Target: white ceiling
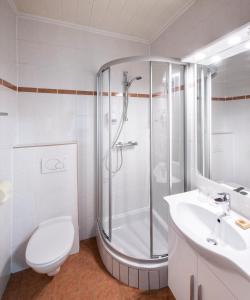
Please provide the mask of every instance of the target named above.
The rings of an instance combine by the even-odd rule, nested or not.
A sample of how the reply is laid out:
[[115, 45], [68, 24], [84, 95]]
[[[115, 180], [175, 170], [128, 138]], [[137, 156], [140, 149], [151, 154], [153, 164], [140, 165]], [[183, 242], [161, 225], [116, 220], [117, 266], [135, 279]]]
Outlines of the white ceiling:
[[243, 83], [247, 82], [247, 86], [249, 86], [250, 78], [250, 54], [248, 49], [244, 52], [224, 60], [219, 64], [218, 63], [216, 72], [217, 74], [214, 78], [214, 82], [217, 84], [228, 83], [226, 84], [234, 85], [238, 83], [239, 81], [243, 86]]
[[97, 29], [136, 37], [146, 41], [151, 41], [159, 36], [162, 31], [184, 13], [196, 0], [14, 0], [18, 11], [22, 13], [43, 17], [90, 27]]

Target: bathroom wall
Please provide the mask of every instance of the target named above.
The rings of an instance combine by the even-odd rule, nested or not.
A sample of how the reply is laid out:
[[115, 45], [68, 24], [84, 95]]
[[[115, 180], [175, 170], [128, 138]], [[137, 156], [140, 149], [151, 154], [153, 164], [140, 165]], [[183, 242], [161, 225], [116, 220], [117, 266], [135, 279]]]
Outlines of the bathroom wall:
[[204, 46], [238, 27], [239, 27], [249, 22], [250, 0], [208, 0], [197, 0], [185, 13], [162, 33], [157, 40], [154, 41], [151, 46], [151, 55], [161, 55], [171, 57], [181, 58]]
[[[18, 98], [19, 120], [19, 144], [46, 143], [55, 143], [69, 141], [78, 141], [78, 156], [79, 162], [78, 166], [79, 178], [78, 190], [79, 194], [79, 210], [80, 238], [84, 239], [95, 235], [96, 201], [95, 196], [95, 161], [94, 157], [95, 149], [95, 124], [94, 119], [95, 97], [93, 92], [96, 88], [96, 74], [101, 65], [111, 60], [122, 57], [137, 55], [148, 55], [149, 46], [144, 44], [96, 34], [63, 26], [28, 19], [20, 18], [18, 22], [19, 72], [19, 86], [25, 88], [19, 88], [20, 92]], [[36, 89], [38, 88], [51, 89], [46, 91]]]
[[[0, 181], [5, 180], [12, 182], [13, 178], [12, 167], [12, 147], [16, 140], [17, 103], [17, 93], [9, 83], [16, 84], [17, 79], [16, 64], [16, 18], [7, 0], [0, 0]], [[11, 236], [11, 220], [12, 196], [3, 204], [0, 203], [0, 299], [6, 285], [10, 274]], [[7, 116], [1, 116], [1, 112], [9, 113]]]

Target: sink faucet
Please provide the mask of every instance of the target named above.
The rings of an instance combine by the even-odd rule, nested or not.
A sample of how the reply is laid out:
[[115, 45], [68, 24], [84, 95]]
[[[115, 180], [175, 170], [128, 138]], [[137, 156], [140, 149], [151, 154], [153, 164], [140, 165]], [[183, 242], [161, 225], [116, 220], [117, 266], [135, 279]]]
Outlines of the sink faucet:
[[218, 193], [218, 198], [217, 196], [214, 200], [217, 204], [221, 203], [226, 204], [224, 213], [220, 216], [220, 218], [226, 216], [228, 216], [230, 214], [231, 206], [231, 198], [229, 193], [221, 192], [222, 193]]

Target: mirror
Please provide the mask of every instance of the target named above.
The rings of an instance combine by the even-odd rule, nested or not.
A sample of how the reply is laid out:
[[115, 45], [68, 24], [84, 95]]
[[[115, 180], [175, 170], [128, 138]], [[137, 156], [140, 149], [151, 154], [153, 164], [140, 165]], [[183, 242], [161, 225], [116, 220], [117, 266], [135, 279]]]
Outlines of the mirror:
[[250, 194], [250, 51], [248, 50], [222, 60], [215, 65], [205, 66], [198, 65], [197, 70], [197, 166], [200, 173], [204, 176], [212, 180], [225, 185], [238, 192], [244, 195]]

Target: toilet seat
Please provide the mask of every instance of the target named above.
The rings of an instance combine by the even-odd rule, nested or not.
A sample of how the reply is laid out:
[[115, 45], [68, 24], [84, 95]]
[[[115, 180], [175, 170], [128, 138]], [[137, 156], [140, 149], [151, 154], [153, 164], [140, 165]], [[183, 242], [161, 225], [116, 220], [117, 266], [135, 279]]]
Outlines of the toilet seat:
[[74, 229], [71, 217], [60, 217], [51, 219], [40, 224], [37, 230], [33, 234], [28, 243], [26, 250], [26, 262], [31, 266], [43, 266], [51, 264], [59, 260], [69, 253], [73, 245], [74, 237]]

